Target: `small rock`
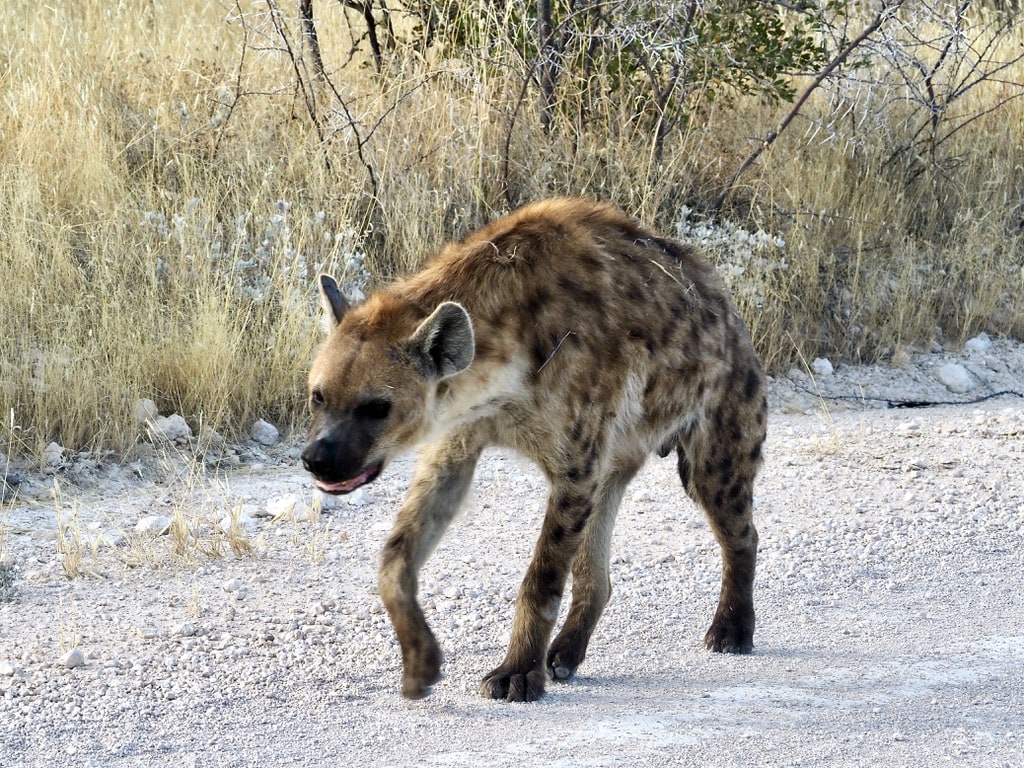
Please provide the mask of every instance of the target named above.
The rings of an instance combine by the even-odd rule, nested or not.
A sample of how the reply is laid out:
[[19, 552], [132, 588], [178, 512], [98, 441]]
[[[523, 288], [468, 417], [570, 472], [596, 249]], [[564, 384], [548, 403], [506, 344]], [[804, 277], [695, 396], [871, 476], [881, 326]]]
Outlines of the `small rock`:
[[299, 505], [294, 508], [290, 515], [290, 521], [299, 523], [306, 522], [316, 522], [318, 518], [318, 513], [311, 508], [304, 505]]
[[85, 657], [83, 652], [78, 648], [73, 648], [63, 655], [60, 660], [60, 666], [70, 669], [80, 667], [85, 665]]
[[50, 442], [43, 451], [43, 457], [45, 465], [49, 467], [59, 467], [63, 462], [65, 449], [55, 442]]
[[243, 586], [241, 580], [237, 578], [231, 578], [222, 585], [222, 590], [229, 592], [237, 592], [243, 589]]
[[829, 360], [825, 358], [817, 358], [812, 362], [811, 367], [815, 374], [819, 376], [831, 376], [834, 372], [833, 366]]
[[194, 637], [198, 632], [198, 626], [193, 622], [185, 621], [172, 632], [172, 635], [180, 637]]
[[183, 417], [178, 414], [173, 414], [168, 417], [159, 416], [147, 423], [154, 438], [169, 441], [186, 440], [192, 437], [192, 431]]
[[1006, 370], [1006, 366], [1005, 362], [997, 357], [989, 355], [985, 355], [983, 359], [987, 368], [992, 371], [998, 373], [1004, 373]]
[[225, 438], [213, 429], [207, 425], [203, 425], [200, 431], [199, 439], [201, 444], [207, 447], [214, 448], [221, 448], [225, 446], [226, 442]]
[[993, 343], [991, 339], [985, 332], [981, 332], [975, 337], [965, 342], [964, 349], [969, 352], [976, 353], [985, 353], [991, 350]]
[[922, 432], [921, 423], [915, 419], [897, 424], [896, 431], [903, 436], [914, 437], [921, 436]]
[[253, 440], [261, 445], [269, 447], [276, 445], [280, 440], [280, 435], [278, 429], [270, 423], [260, 419], [253, 424], [250, 433]]
[[16, 487], [23, 483], [25, 479], [24, 475], [10, 467], [7, 457], [0, 453], [0, 481], [10, 487]]
[[893, 368], [902, 368], [909, 364], [911, 360], [911, 351], [907, 346], [899, 345], [894, 351], [890, 362]]
[[807, 373], [797, 368], [792, 368], [786, 375], [787, 378], [798, 383], [806, 383], [808, 379]]
[[264, 517], [268, 517], [269, 514], [266, 508], [254, 503], [248, 502], [242, 504], [238, 507], [239, 511], [239, 515], [253, 518]]
[[8, 661], [4, 660], [0, 660], [0, 676], [12, 677], [15, 674], [16, 670], [12, 663]]
[[969, 373], [962, 365], [955, 363], [947, 363], [939, 368], [936, 373], [936, 378], [953, 393], [962, 394], [967, 392], [974, 388], [974, 383]]
[[237, 529], [244, 532], [251, 531], [256, 528], [256, 521], [251, 517], [242, 513], [233, 516], [229, 514], [224, 516], [219, 520], [218, 525], [219, 529], [225, 533], [230, 533], [233, 527], [237, 524]]
[[268, 501], [266, 508], [269, 516], [276, 520], [290, 520], [294, 518], [295, 512], [299, 502], [299, 498], [291, 493], [282, 497]]
[[21, 478], [18, 478], [18, 482], [8, 482], [8, 478], [0, 477], [0, 504], [3, 504], [14, 499], [17, 493], [17, 488], [21, 482]]
[[[314, 506], [318, 506], [321, 511], [338, 509], [345, 497], [333, 494], [326, 494], [321, 491], [317, 490], [313, 492], [313, 500]], [[358, 506], [370, 502], [363, 489], [358, 489], [347, 496], [351, 497], [361, 493], [364, 501], [348, 502]]]
[[140, 399], [135, 404], [133, 410], [133, 415], [137, 423], [141, 424], [145, 424], [159, 417], [159, 411], [154, 401], [147, 399]]
[[[360, 488], [348, 494], [344, 497], [347, 503], [351, 506], [355, 506], [359, 507], [364, 506], [370, 503], [370, 499], [365, 490]], [[326, 495], [331, 498], [336, 498], [329, 495]]]
[[150, 515], [142, 517], [138, 520], [135, 526], [136, 533], [147, 534], [153, 536], [163, 535], [168, 532], [171, 524], [170, 518], [162, 515]]
[[98, 530], [86, 536], [86, 542], [91, 549], [95, 551], [101, 547], [110, 547], [115, 548], [121, 546], [124, 542], [124, 536], [122, 532], [117, 530]]

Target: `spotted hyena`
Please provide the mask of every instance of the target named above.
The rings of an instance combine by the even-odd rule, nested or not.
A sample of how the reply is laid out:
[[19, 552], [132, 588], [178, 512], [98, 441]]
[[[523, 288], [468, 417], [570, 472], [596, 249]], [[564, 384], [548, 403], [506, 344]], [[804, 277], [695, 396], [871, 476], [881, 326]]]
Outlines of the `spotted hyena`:
[[[392, 459], [415, 446], [424, 446], [412, 483], [381, 556], [379, 589], [401, 645], [404, 696], [423, 697], [439, 678], [442, 654], [417, 601], [418, 573], [464, 501], [482, 450], [491, 444], [516, 449], [540, 465], [551, 487], [536, 549], [519, 591], [510, 642], [504, 661], [482, 680], [484, 696], [523, 702], [542, 696], [547, 678], [570, 679], [584, 658], [590, 637], [610, 597], [609, 556], [612, 527], [626, 486], [652, 452], [664, 457], [674, 449], [684, 489], [705, 511], [723, 554], [723, 575], [718, 608], [703, 641], [713, 652], [751, 652], [755, 620], [752, 595], [758, 537], [752, 519], [752, 490], [766, 430], [765, 386], [759, 360], [723, 283], [694, 248], [657, 235], [611, 206], [577, 199], [556, 199], [529, 205], [442, 249], [421, 271], [373, 294], [360, 306], [349, 306], [331, 277], [319, 278], [329, 334], [312, 365], [308, 383], [313, 425], [301, 458], [322, 492], [344, 494], [376, 479]], [[572, 574], [572, 604], [560, 632], [549, 643], [570, 569]]]

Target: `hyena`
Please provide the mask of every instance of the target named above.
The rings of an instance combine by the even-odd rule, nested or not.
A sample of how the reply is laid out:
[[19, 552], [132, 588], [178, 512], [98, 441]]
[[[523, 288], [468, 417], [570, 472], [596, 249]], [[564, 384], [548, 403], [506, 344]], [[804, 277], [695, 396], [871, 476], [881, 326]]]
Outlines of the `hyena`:
[[[752, 519], [752, 490], [766, 432], [765, 386], [759, 359], [724, 284], [696, 249], [655, 234], [610, 205], [575, 199], [555, 199], [529, 205], [440, 250], [420, 271], [376, 292], [359, 306], [349, 306], [332, 277], [320, 276], [319, 286], [329, 334], [312, 363], [308, 391], [313, 424], [301, 459], [322, 492], [342, 495], [376, 479], [392, 459], [415, 446], [423, 446], [409, 491], [381, 555], [378, 586], [400, 644], [403, 664], [402, 695], [424, 697], [440, 676], [442, 654], [417, 601], [418, 573], [464, 500], [483, 448], [497, 444], [523, 453], [543, 470], [551, 487], [540, 534], [518, 594], [510, 643], [503, 662], [483, 678], [481, 693], [490, 698], [529, 702], [543, 695], [547, 679], [570, 679], [583, 660], [594, 628], [610, 598], [609, 560], [612, 529], [625, 488], [652, 452], [663, 457], [675, 449], [683, 488], [704, 510], [723, 554], [720, 602], [703, 642], [713, 652], [750, 653], [755, 620], [752, 594], [758, 538]], [[572, 603], [560, 632], [549, 642], [570, 570], [572, 577]]]

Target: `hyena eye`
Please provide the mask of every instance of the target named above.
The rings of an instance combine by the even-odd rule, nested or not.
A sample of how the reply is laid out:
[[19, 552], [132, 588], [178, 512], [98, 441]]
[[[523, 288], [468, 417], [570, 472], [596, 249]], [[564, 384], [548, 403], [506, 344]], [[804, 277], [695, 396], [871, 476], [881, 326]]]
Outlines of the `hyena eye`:
[[310, 395], [310, 403], [313, 408], [319, 408], [323, 406], [325, 402], [324, 396], [321, 390], [315, 388]]
[[356, 417], [370, 420], [382, 420], [387, 418], [391, 409], [391, 405], [390, 401], [383, 399], [374, 399], [363, 403], [355, 407], [354, 414]]

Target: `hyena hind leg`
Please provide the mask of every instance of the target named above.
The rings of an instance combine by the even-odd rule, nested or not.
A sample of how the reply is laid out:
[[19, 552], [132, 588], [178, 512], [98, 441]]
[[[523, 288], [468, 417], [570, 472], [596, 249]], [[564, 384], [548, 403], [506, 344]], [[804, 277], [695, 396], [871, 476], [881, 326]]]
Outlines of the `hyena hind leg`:
[[[760, 463], [760, 451], [764, 438], [763, 419], [755, 420], [763, 426], [744, 432], [736, 426], [736, 416], [724, 416], [727, 428], [718, 434], [703, 434], [678, 447], [680, 477], [687, 491], [703, 509], [721, 550], [722, 560], [722, 580], [719, 600], [713, 621], [705, 636], [705, 646], [714, 652], [747, 653], [752, 652], [755, 621], [753, 593], [758, 537], [753, 521], [753, 485]], [[731, 441], [722, 439], [724, 434], [736, 437]]]

